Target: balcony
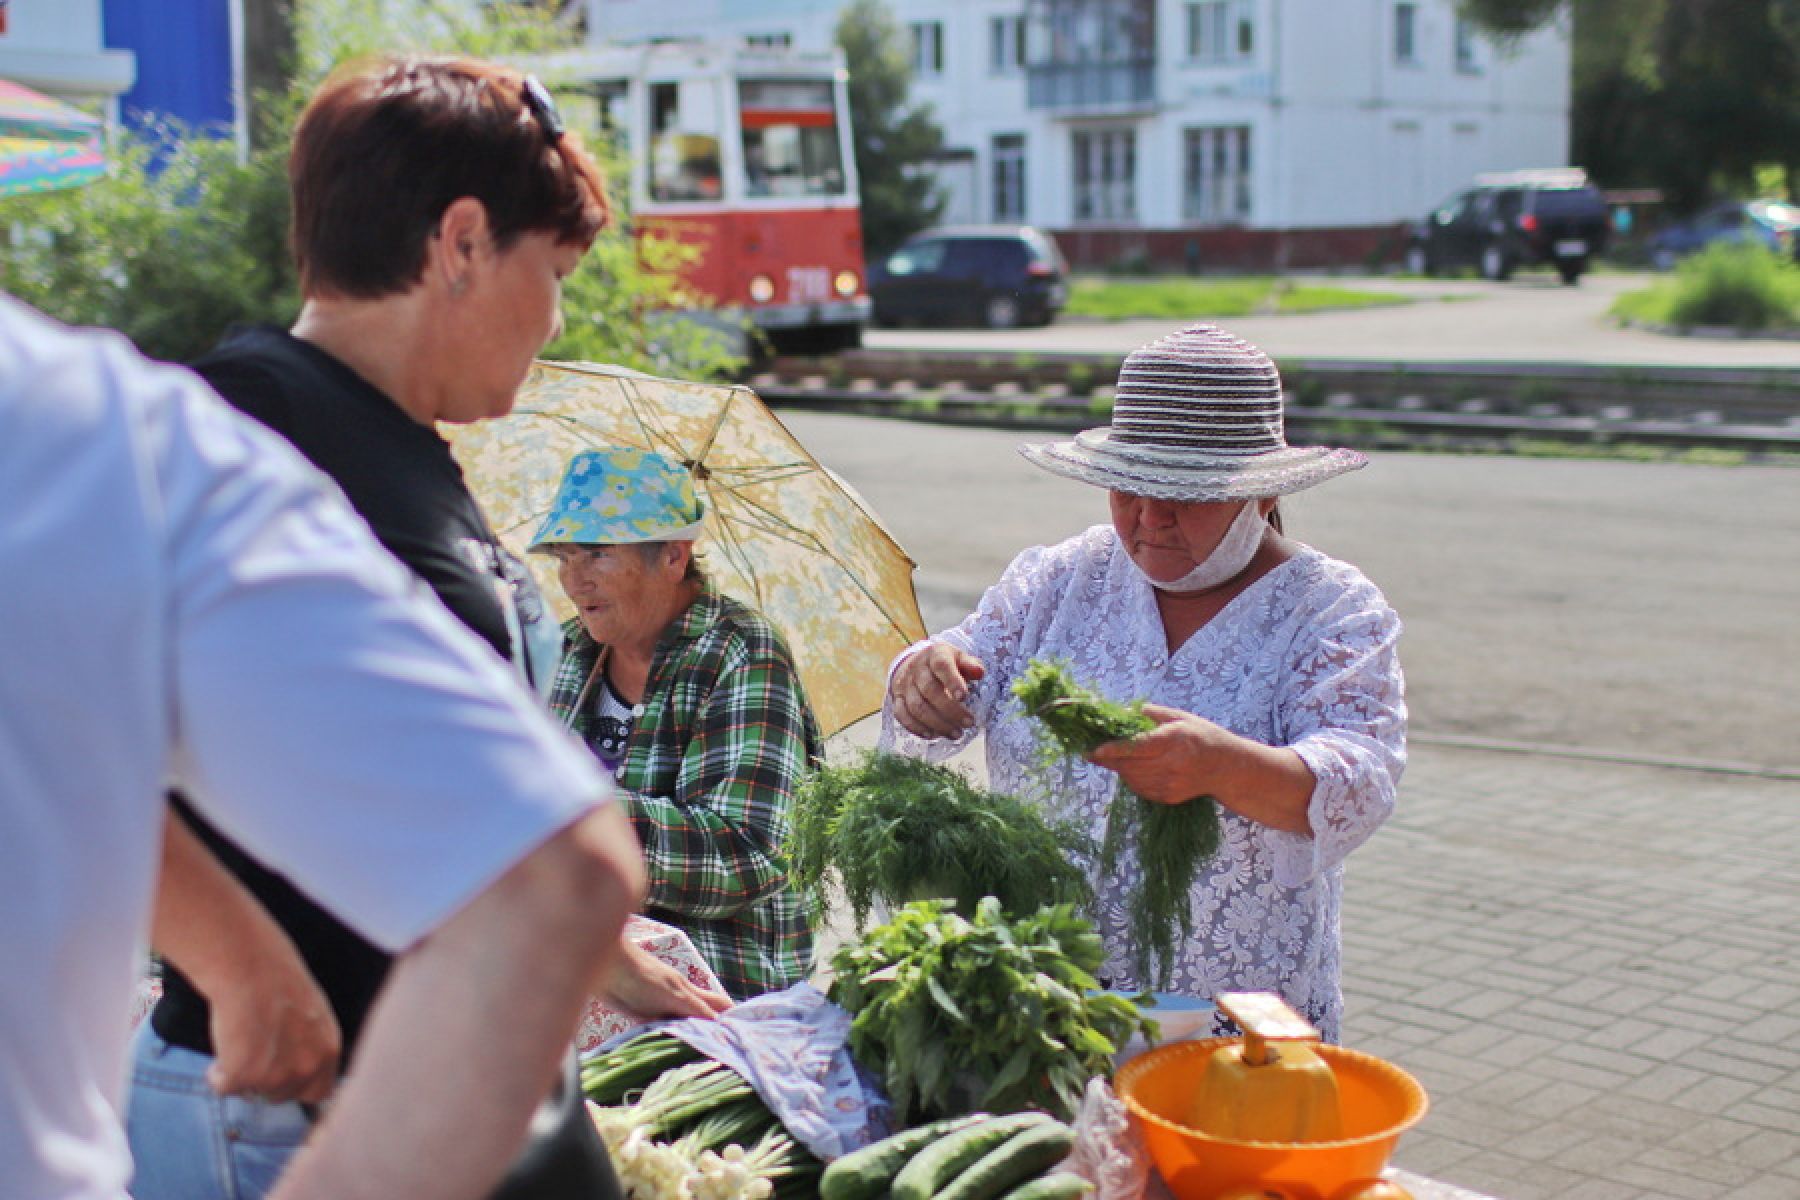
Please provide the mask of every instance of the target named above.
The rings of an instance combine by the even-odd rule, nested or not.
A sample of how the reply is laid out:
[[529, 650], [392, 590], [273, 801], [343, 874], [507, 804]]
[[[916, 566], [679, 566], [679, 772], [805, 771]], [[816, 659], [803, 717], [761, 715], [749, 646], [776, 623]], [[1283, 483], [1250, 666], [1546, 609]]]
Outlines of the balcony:
[[1157, 107], [1155, 58], [1147, 57], [1101, 62], [1036, 63], [1028, 66], [1028, 104], [1031, 109], [1069, 118], [1130, 114], [1153, 111]]

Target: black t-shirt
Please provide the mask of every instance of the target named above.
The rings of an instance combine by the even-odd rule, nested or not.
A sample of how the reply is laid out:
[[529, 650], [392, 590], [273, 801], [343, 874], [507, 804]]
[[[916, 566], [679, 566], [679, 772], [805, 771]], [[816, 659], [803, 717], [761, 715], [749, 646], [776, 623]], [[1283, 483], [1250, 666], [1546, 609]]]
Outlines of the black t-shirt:
[[[544, 651], [554, 654], [557, 631], [523, 565], [503, 550], [491, 532], [446, 444], [436, 431], [411, 419], [396, 403], [325, 351], [276, 328], [233, 329], [194, 369], [228, 401], [283, 435], [340, 487], [383, 544], [432, 588], [450, 611], [509, 660], [539, 659], [525, 674], [547, 679]], [[346, 1063], [391, 958], [219, 834], [176, 797], [175, 805], [221, 862], [239, 878], [287, 932], [330, 1001], [343, 1031]], [[150, 1017], [156, 1033], [173, 1044], [211, 1055], [208, 1004], [173, 966], [165, 969], [164, 995]]]

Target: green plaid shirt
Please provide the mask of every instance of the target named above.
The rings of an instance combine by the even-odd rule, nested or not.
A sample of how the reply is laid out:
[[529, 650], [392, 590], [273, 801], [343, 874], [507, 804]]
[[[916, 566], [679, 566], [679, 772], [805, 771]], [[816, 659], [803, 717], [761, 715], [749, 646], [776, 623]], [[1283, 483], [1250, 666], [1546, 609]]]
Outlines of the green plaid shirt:
[[[709, 586], [665, 632], [657, 646], [642, 705], [616, 779], [627, 811], [642, 842], [650, 883], [646, 914], [684, 929], [735, 1000], [786, 987], [805, 979], [811, 967], [812, 939], [802, 900], [788, 885], [784, 847], [795, 787], [823, 753], [819, 732], [784, 642], [760, 614]], [[550, 708], [586, 742], [592, 742], [595, 715], [589, 683], [602, 649], [574, 620], [564, 625], [565, 646], [550, 696]]]

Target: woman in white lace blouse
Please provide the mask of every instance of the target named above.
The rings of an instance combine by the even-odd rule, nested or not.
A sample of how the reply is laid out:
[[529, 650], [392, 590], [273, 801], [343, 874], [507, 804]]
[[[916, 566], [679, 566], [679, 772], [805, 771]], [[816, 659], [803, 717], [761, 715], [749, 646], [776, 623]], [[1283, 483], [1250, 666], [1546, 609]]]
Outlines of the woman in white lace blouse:
[[[1147, 800], [1175, 805], [1209, 794], [1221, 805], [1221, 850], [1202, 869], [1191, 896], [1193, 935], [1178, 953], [1172, 987], [1205, 998], [1226, 990], [1274, 990], [1336, 1041], [1341, 1021], [1339, 914], [1344, 860], [1391, 814], [1405, 758], [1405, 705], [1396, 647], [1401, 624], [1376, 587], [1356, 569], [1282, 535], [1276, 499], [1366, 464], [1354, 450], [1288, 447], [1283, 434], [1280, 377], [1266, 354], [1214, 327], [1200, 324], [1151, 343], [1130, 355], [1121, 370], [1111, 426], [1021, 452], [1048, 471], [1108, 489], [1112, 519], [1055, 546], [1022, 552], [962, 624], [904, 652], [891, 673], [883, 719], [883, 747], [936, 759], [947, 758], [983, 732], [991, 786], [1024, 795], [1042, 790], [1033, 769], [1037, 730], [1010, 694], [1010, 684], [1034, 657], [1064, 658], [1079, 681], [1118, 701], [1144, 698], [1157, 730], [1096, 749], [1047, 803], [1101, 835], [1118, 778]], [[1138, 867], [1128, 854], [1112, 877], [1094, 880], [1111, 985], [1135, 989], [1129, 912]]]

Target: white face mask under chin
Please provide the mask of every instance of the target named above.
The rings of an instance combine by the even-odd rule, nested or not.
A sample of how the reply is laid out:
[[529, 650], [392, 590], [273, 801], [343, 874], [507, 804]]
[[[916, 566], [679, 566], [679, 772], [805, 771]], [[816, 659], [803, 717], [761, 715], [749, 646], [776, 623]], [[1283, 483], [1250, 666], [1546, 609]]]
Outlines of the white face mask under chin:
[[1176, 594], [1196, 593], [1215, 587], [1235, 577], [1247, 567], [1259, 548], [1268, 527], [1259, 502], [1251, 499], [1245, 503], [1220, 541], [1205, 559], [1180, 578], [1169, 581], [1158, 580], [1144, 574], [1149, 583], [1158, 590]]

